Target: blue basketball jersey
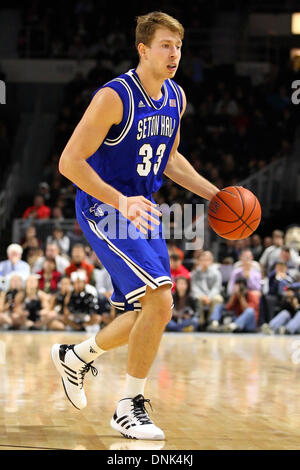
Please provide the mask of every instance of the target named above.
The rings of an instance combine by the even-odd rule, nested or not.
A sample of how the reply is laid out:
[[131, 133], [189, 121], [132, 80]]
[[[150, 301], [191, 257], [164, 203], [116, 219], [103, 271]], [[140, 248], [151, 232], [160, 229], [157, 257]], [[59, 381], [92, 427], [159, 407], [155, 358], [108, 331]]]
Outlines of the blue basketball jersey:
[[[178, 130], [182, 108], [182, 96], [179, 86], [173, 81], [168, 79], [163, 83], [161, 99], [157, 101], [150, 98], [140, 81], [137, 72], [133, 69], [107, 83], [102, 88], [109, 87], [116, 91], [123, 102], [123, 117], [120, 124], [112, 126], [100, 148], [86, 160], [103, 180], [126, 196], [133, 196], [142, 195], [148, 198], [161, 187], [164, 171]], [[79, 189], [79, 197], [84, 205], [88, 196], [90, 202], [92, 198]]]
[[[142, 195], [149, 199], [161, 186], [164, 171], [178, 130], [182, 108], [182, 96], [178, 85], [170, 79], [163, 83], [161, 100], [152, 100], [143, 87], [134, 69], [103, 85], [111, 88], [117, 92], [123, 102], [123, 115], [121, 123], [111, 127], [104, 141], [99, 148], [87, 161], [103, 180], [127, 196]], [[113, 306], [121, 310], [140, 310], [141, 304], [139, 299], [145, 295], [147, 286], [155, 289], [165, 285], [172, 286], [168, 251], [162, 232], [162, 224], [156, 226], [150, 237], [143, 234], [126, 218], [117, 210], [108, 205], [103, 211], [104, 204], [99, 209], [99, 201], [78, 188], [76, 199], [76, 211], [77, 219], [87, 239], [111, 277], [114, 290], [111, 300]], [[121, 228], [126, 236], [115, 233], [115, 226]]]

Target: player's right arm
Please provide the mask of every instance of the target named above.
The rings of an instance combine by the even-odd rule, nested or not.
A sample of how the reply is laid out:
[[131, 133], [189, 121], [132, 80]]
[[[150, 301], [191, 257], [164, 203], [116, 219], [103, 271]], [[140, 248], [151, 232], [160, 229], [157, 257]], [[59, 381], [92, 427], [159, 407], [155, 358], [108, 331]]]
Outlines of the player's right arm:
[[146, 234], [146, 229], [152, 228], [149, 224], [150, 221], [157, 224], [157, 220], [150, 215], [149, 211], [156, 215], [162, 215], [155, 208], [153, 203], [142, 196], [130, 197], [125, 196], [103, 180], [86, 161], [98, 149], [105, 139], [108, 132], [112, 125], [121, 123], [123, 113], [123, 105], [121, 99], [115, 91], [108, 87], [100, 90], [93, 98], [80, 121], [74, 131], [61, 155], [59, 163], [59, 169], [60, 173], [77, 185], [82, 190], [99, 200], [116, 208], [138, 228]]

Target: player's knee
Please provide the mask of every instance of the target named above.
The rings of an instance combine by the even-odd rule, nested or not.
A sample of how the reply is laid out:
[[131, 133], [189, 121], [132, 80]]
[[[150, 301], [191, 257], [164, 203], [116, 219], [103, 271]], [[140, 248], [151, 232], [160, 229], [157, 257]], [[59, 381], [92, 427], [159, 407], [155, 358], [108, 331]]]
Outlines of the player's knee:
[[146, 295], [141, 302], [143, 306], [150, 305], [153, 317], [155, 316], [156, 319], [165, 325], [168, 324], [172, 316], [172, 307], [173, 301], [172, 297], [171, 290], [168, 286], [163, 286], [154, 290], [148, 291]]
[[169, 310], [164, 312], [163, 317], [163, 321], [165, 326], [171, 321], [172, 317], [172, 310], [170, 306]]

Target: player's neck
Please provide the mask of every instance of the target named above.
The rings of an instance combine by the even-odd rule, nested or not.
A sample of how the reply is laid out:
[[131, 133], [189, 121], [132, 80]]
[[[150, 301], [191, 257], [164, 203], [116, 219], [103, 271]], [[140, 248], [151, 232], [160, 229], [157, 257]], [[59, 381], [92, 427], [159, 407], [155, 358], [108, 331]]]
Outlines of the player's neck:
[[136, 72], [144, 88], [150, 97], [155, 100], [159, 100], [162, 96], [162, 87], [165, 80], [164, 78], [159, 78], [155, 77], [151, 71], [147, 70], [140, 64], [136, 67]]

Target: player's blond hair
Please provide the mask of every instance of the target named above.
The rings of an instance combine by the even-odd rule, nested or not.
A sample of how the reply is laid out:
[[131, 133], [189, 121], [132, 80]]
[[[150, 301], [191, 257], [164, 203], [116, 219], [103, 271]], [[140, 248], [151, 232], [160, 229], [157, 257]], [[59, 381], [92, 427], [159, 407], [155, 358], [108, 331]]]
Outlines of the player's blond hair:
[[137, 19], [135, 42], [136, 48], [140, 42], [148, 46], [150, 45], [156, 31], [160, 27], [165, 27], [171, 31], [179, 34], [181, 41], [184, 36], [184, 29], [182, 25], [178, 20], [171, 16], [167, 14], [160, 11], [155, 11], [144, 15], [138, 16]]

